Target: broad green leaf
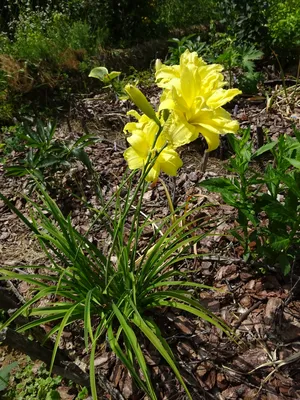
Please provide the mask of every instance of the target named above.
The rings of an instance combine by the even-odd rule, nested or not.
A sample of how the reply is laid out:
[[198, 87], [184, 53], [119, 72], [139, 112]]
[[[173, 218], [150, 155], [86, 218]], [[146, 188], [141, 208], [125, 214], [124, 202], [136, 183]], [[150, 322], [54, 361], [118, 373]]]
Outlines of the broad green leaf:
[[290, 272], [291, 266], [289, 257], [285, 254], [281, 254], [277, 259], [277, 261], [279, 264], [280, 268], [285, 276]]
[[264, 145], [257, 150], [252, 156], [252, 158], [258, 157], [259, 156], [275, 147], [277, 145], [277, 141], [273, 141]]
[[290, 244], [290, 239], [285, 237], [275, 237], [277, 238], [270, 243], [270, 244], [273, 250], [274, 249], [276, 251], [281, 251], [286, 249]]
[[86, 143], [91, 144], [96, 142], [101, 141], [101, 138], [97, 136], [94, 134], [88, 134], [81, 136], [73, 145], [73, 146], [71, 147], [76, 148], [80, 145], [80, 147], [83, 146], [85, 147], [86, 145]]
[[56, 164], [61, 163], [61, 159], [53, 155], [49, 155], [49, 156], [45, 158], [40, 160], [37, 166], [39, 168], [47, 168]]
[[199, 183], [200, 186], [205, 188], [210, 191], [219, 193], [228, 192], [235, 192], [236, 188], [233, 184], [230, 179], [226, 178], [213, 178], [205, 180]]
[[121, 72], [115, 71], [111, 71], [108, 75], [109, 80], [115, 79], [117, 77], [121, 74]]
[[103, 67], [97, 67], [93, 69], [92, 69], [89, 75], [89, 77], [92, 77], [98, 79], [103, 82], [103, 81], [107, 74], [108, 76], [108, 72], [107, 68]]
[[92, 164], [90, 159], [88, 155], [83, 149], [84, 148], [76, 148], [72, 150], [72, 154], [87, 167], [87, 169], [91, 171], [92, 169]]
[[45, 400], [61, 400], [61, 397], [58, 391], [54, 390], [51, 390], [51, 391], [47, 393], [46, 398]]
[[286, 160], [294, 167], [298, 169], [300, 169], [300, 161], [295, 159], [285, 157]]

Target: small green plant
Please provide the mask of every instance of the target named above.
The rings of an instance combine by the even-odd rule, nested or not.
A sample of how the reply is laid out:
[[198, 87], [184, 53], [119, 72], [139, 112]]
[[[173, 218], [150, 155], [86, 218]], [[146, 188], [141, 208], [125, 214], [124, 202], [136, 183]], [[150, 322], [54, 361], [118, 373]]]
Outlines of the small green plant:
[[200, 35], [195, 38], [196, 34], [191, 34], [180, 39], [176, 38], [170, 39], [169, 41], [171, 45], [168, 50], [169, 52], [168, 57], [165, 64], [170, 65], [179, 64], [180, 57], [187, 49], [191, 52], [195, 51], [200, 56], [203, 52], [207, 45], [206, 42], [200, 42]]
[[45, 126], [41, 120], [38, 120], [35, 129], [24, 123], [24, 133], [19, 136], [23, 139], [28, 149], [26, 156], [18, 165], [10, 166], [6, 166], [6, 173], [10, 176], [20, 176], [31, 175], [36, 179], [47, 184], [46, 175], [51, 177], [53, 173], [60, 169], [69, 167], [71, 163], [77, 160], [82, 162], [91, 173], [93, 169], [91, 162], [84, 148], [94, 143], [98, 140], [92, 135], [85, 135], [80, 138], [72, 145], [68, 145], [53, 138], [56, 130], [56, 124], [51, 122]]
[[234, 83], [234, 79], [236, 76], [236, 84], [244, 93], [249, 93], [250, 88], [256, 92], [256, 86], [258, 82], [262, 78], [260, 73], [255, 73], [254, 70], [255, 65], [254, 62], [262, 58], [263, 53], [252, 45], [237, 46], [235, 41], [230, 41], [229, 46], [225, 49], [223, 53], [218, 56], [215, 61], [223, 65], [225, 69], [229, 74], [229, 87], [232, 87]]
[[51, 377], [43, 364], [36, 370], [33, 369], [34, 365], [28, 357], [28, 364], [23, 368], [19, 368], [11, 379], [4, 396], [4, 399], [11, 400], [60, 400], [61, 398], [58, 391], [56, 389], [60, 386], [62, 379], [60, 376]]
[[[246, 130], [241, 138], [230, 135], [229, 140], [235, 155], [229, 160], [228, 170], [233, 174], [233, 178], [214, 178], [203, 181], [200, 185], [211, 191], [220, 193], [224, 201], [237, 209], [238, 213], [237, 221], [239, 226], [230, 232], [244, 248], [244, 258], [264, 261], [270, 267], [279, 266], [284, 274], [288, 274], [295, 259], [299, 257], [299, 250], [300, 238], [299, 234], [300, 222], [300, 170], [300, 133], [295, 129], [295, 138], [283, 135], [279, 137], [278, 141], [269, 142], [256, 151], [253, 150], [253, 146], [250, 136], [250, 130]], [[253, 170], [252, 165], [253, 160], [267, 152], [271, 152], [273, 161], [267, 163], [263, 171]], [[250, 242], [255, 243], [254, 249], [250, 249]], [[263, 217], [267, 221], [263, 224], [259, 223]]]
[[12, 362], [14, 363], [9, 364], [6, 366], [1, 368], [0, 371], [0, 394], [7, 388], [9, 384], [10, 375], [11, 371], [19, 364], [16, 362]]
[[112, 90], [115, 94], [117, 96], [120, 98], [127, 98], [125, 95], [124, 86], [120, 80], [119, 79], [121, 72], [116, 71], [112, 71], [110, 72], [104, 67], [96, 67], [91, 70], [89, 77], [95, 78], [99, 80], [105, 85], [102, 89], [108, 88]]
[[13, 151], [17, 152], [21, 152], [25, 150], [25, 146], [23, 138], [24, 132], [24, 128], [22, 124], [12, 126], [2, 127], [1, 131], [0, 136], [2, 142], [1, 151], [2, 155], [5, 156], [9, 155]]

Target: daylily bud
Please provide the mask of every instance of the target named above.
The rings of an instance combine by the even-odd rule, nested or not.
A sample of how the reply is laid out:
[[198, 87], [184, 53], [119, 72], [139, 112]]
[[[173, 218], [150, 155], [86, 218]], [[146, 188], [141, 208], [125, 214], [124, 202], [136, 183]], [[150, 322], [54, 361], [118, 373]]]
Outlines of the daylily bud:
[[127, 84], [125, 88], [125, 90], [129, 96], [130, 98], [134, 103], [142, 112], [150, 118], [154, 120], [158, 125], [160, 124], [155, 112], [155, 111], [149, 102], [141, 91], [136, 87], [132, 85], [128, 84]]
[[162, 67], [162, 63], [160, 59], [156, 59], [155, 66], [155, 70], [157, 71]]

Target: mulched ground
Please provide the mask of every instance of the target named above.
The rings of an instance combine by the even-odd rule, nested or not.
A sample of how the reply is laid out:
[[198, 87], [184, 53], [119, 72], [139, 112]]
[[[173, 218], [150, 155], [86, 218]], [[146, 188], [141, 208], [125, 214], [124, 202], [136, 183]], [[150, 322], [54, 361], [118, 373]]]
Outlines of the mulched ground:
[[[234, 208], [223, 204], [218, 195], [208, 193], [196, 184], [203, 178], [226, 174], [223, 158], [229, 157], [225, 142], [209, 159], [207, 170], [204, 174], [200, 172], [203, 143], [198, 141], [180, 150], [184, 165], [175, 181], [166, 177], [166, 182], [178, 205], [191, 198], [199, 205], [216, 204], [202, 209], [208, 221], [220, 216], [223, 222], [219, 224], [216, 232], [198, 245], [197, 252], [205, 255], [192, 263], [183, 265], [194, 281], [210, 285], [223, 290], [214, 292], [200, 292], [200, 301], [234, 328], [239, 341], [235, 343], [209, 325], [186, 314], [169, 309], [163, 310], [154, 317], [162, 327], [166, 338], [174, 352], [194, 399], [259, 399], [263, 400], [300, 399], [300, 278], [299, 269], [295, 268], [292, 275], [285, 278], [279, 273], [272, 271], [263, 275], [243, 262], [241, 246], [225, 233], [236, 224]], [[98, 135], [104, 139], [88, 150], [98, 173], [103, 195], [109, 199], [127, 167], [122, 155], [126, 144], [121, 130], [127, 121], [126, 112], [129, 105], [106, 96], [98, 96], [77, 101], [67, 122], [61, 124], [57, 137], [73, 140], [80, 136], [84, 131]], [[46, 262], [45, 256], [32, 236], [17, 217], [0, 201], [0, 266], [41, 265]], [[267, 134], [273, 139], [284, 133], [292, 134], [292, 121], [300, 126], [300, 113], [297, 107], [291, 112], [282, 112], [282, 103], [277, 102], [272, 109], [266, 112], [266, 102], [260, 98], [242, 98], [232, 105], [232, 111], [243, 127], [250, 127], [255, 139], [262, 129], [268, 128]], [[54, 194], [61, 208], [67, 213], [71, 212], [75, 226], [83, 233], [87, 232], [89, 225], [89, 215], [71, 193], [83, 190], [91, 203], [96, 204], [96, 197], [93, 193], [92, 185], [84, 169], [78, 164], [66, 173], [59, 177], [62, 190]], [[153, 377], [159, 399], [172, 400], [186, 399], [185, 394], [167, 365], [148, 343], [144, 342], [143, 346]], [[96, 365], [100, 372], [106, 376], [125, 399], [146, 399], [133, 387], [131, 379], [123, 366], [103, 345], [96, 356]], [[5, 176], [3, 166], [0, 166], [0, 191], [12, 200], [16, 207], [27, 215], [28, 209], [21, 194], [26, 192], [26, 179], [13, 179]], [[168, 207], [162, 186], [158, 185], [148, 190], [145, 196], [145, 212], [149, 211], [158, 217], [168, 215]], [[82, 340], [75, 328], [64, 335], [65, 346], [80, 358], [83, 369], [88, 363], [88, 356], [85, 352]], [[24, 283], [13, 282], [13, 290], [22, 298], [28, 298], [30, 288]], [[100, 245], [106, 240], [102, 232], [94, 232], [91, 240]], [[148, 88], [147, 93], [153, 104], [157, 103], [157, 90]], [[82, 182], [81, 188], [74, 183]]]

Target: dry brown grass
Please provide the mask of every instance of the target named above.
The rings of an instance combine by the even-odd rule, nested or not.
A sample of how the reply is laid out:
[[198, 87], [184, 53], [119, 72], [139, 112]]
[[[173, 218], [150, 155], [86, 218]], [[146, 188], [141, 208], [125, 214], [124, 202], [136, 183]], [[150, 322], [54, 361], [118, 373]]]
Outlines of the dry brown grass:
[[27, 65], [25, 61], [19, 61], [15, 60], [12, 56], [4, 54], [0, 55], [0, 69], [6, 73], [7, 78], [9, 87], [13, 90], [17, 92], [25, 93], [29, 92], [32, 88], [34, 84], [34, 80], [30, 73], [29, 73]]
[[66, 49], [65, 51], [60, 54], [60, 61], [59, 65], [62, 69], [70, 71], [77, 71], [79, 66], [80, 62], [84, 60], [85, 56], [87, 55], [87, 51], [84, 49], [72, 50], [74, 49]]

